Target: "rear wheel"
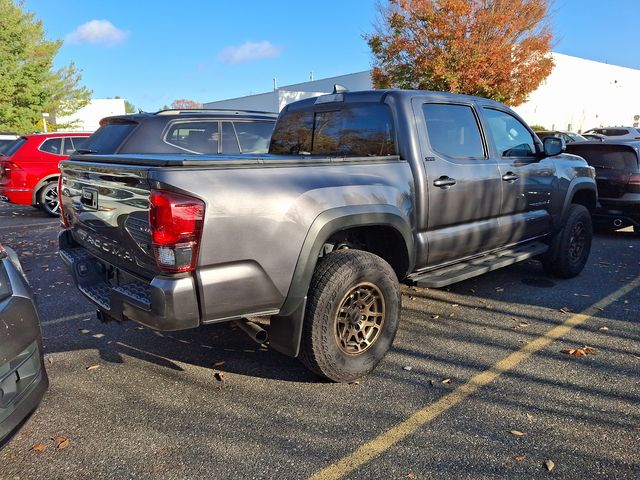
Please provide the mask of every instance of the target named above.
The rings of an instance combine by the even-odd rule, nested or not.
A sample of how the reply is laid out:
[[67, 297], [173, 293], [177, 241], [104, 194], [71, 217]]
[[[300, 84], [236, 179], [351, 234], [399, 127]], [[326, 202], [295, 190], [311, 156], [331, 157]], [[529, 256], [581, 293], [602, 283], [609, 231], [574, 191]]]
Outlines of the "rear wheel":
[[55, 217], [59, 217], [59, 201], [57, 189], [57, 182], [50, 182], [43, 187], [40, 191], [39, 198], [39, 204], [41, 209], [50, 216]]
[[555, 276], [563, 278], [572, 278], [579, 274], [583, 269], [588, 259], [591, 247], [593, 231], [590, 214], [585, 206], [573, 203], [569, 208], [564, 227], [554, 238], [547, 253], [541, 259], [546, 272]]
[[399, 322], [401, 298], [398, 280], [391, 266], [383, 259], [371, 253], [357, 250], [338, 250], [320, 260], [314, 273], [309, 292], [309, 300], [304, 322], [300, 358], [307, 368], [330, 380], [338, 382], [349, 382], [365, 375], [373, 370], [382, 359], [392, 344]]

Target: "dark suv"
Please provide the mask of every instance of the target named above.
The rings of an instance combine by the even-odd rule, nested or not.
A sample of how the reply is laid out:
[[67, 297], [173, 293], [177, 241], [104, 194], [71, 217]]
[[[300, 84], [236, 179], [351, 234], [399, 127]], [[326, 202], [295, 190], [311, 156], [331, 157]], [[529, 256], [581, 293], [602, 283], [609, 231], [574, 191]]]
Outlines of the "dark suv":
[[615, 142], [602, 142], [575, 143], [567, 145], [567, 152], [582, 156], [596, 171], [596, 179], [598, 191], [598, 205], [593, 214], [594, 224], [603, 229], [613, 230], [633, 226], [636, 233], [640, 234], [640, 142], [625, 141]]
[[222, 110], [165, 110], [155, 113], [145, 113], [108, 117], [101, 121], [101, 126], [77, 152], [81, 154], [218, 154], [266, 153], [277, 115], [273, 113], [250, 111]]

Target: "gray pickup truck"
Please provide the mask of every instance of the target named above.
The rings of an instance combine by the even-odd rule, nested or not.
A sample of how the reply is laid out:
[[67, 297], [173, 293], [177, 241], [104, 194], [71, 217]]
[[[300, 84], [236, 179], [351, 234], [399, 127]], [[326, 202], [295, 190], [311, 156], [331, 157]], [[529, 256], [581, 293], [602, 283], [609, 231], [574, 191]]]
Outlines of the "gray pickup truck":
[[[563, 153], [563, 140], [549, 137], [542, 143], [518, 116], [501, 104], [481, 98], [433, 92], [396, 90], [335, 93], [292, 103], [280, 113], [267, 155], [109, 155], [77, 154], [61, 164], [61, 199], [65, 228], [60, 235], [60, 255], [69, 266], [79, 290], [97, 306], [100, 319], [130, 319], [159, 330], [191, 329], [204, 324], [270, 316], [269, 337], [271, 347], [287, 355], [298, 356], [309, 369], [333, 381], [351, 381], [373, 370], [391, 346], [399, 323], [401, 304], [400, 281], [426, 287], [442, 287], [528, 258], [538, 258], [549, 273], [566, 278], [580, 274], [589, 256], [592, 233], [590, 214], [597, 204], [594, 171], [582, 158]], [[254, 323], [242, 324], [263, 333]]]

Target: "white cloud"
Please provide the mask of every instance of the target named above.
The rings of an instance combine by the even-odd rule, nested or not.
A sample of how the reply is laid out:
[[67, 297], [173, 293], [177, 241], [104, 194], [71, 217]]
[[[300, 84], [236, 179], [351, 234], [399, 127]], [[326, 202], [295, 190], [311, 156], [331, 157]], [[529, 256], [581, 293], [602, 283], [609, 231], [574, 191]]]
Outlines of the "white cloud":
[[282, 51], [280, 47], [274, 45], [268, 41], [263, 41], [259, 42], [246, 42], [241, 45], [225, 47], [218, 55], [218, 59], [225, 63], [234, 64], [247, 62], [261, 58], [276, 57], [280, 55]]
[[129, 33], [115, 27], [109, 20], [92, 20], [81, 25], [66, 36], [66, 41], [73, 44], [81, 44], [85, 43], [98, 44], [106, 46], [114, 46], [123, 42]]

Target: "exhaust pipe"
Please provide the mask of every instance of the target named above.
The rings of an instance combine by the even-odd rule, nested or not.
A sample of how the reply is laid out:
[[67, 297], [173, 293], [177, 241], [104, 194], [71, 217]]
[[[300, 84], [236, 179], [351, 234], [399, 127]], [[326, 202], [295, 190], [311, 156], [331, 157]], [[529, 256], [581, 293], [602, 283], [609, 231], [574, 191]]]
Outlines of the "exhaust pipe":
[[623, 224], [623, 221], [620, 219], [615, 219], [613, 222], [614, 227], [620, 228]]
[[264, 344], [268, 339], [268, 332], [257, 324], [246, 319], [241, 319], [233, 322], [234, 326], [235, 325], [248, 335], [252, 340], [259, 344]]

